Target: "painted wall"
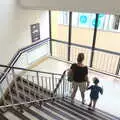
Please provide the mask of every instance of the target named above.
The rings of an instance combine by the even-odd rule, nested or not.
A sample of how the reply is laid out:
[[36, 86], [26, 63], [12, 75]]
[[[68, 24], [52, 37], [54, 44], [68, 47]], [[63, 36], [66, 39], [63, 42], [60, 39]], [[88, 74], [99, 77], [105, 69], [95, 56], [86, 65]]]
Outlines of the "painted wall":
[[40, 23], [41, 40], [42, 39], [49, 37], [49, 26], [48, 11], [32, 10], [27, 10], [20, 8], [17, 2], [16, 1], [18, 0], [6, 0], [4, 1], [0, 1], [0, 56], [1, 56], [0, 60], [0, 64], [8, 64], [10, 60], [17, 51], [22, 48], [28, 45], [32, 44], [31, 39], [30, 29], [30, 25], [36, 23]]
[[[120, 33], [118, 32], [113, 32], [98, 30], [96, 40], [96, 48], [99, 48], [108, 50], [116, 52], [119, 52], [120, 54], [120, 46], [119, 48], [120, 44], [119, 46], [120, 41], [119, 43], [120, 39]], [[81, 28], [77, 27], [73, 27], [72, 32], [72, 42], [75, 43], [79, 44], [84, 45], [92, 46], [93, 35], [94, 31], [93, 29]], [[60, 25], [59, 24], [57, 28], [58, 30], [56, 34], [56, 38], [53, 37], [53, 39], [64, 40], [66, 36], [66, 34], [59, 35], [61, 34], [59, 33], [61, 33], [67, 29], [68, 27], [69, 26]], [[65, 42], [67, 39], [66, 37], [66, 39]], [[55, 33], [54, 31], [53, 33]], [[67, 34], [67, 31], [66, 32]]]

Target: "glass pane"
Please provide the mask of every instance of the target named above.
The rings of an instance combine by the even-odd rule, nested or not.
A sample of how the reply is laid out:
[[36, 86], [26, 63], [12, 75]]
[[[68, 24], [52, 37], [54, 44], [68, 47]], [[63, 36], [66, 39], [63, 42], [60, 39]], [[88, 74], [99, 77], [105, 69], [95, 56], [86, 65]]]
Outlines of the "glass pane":
[[51, 35], [53, 40], [57, 40], [56, 41], [52, 41], [52, 55], [61, 59], [67, 60], [68, 50], [68, 36], [69, 20], [69, 12], [65, 11], [51, 11]]
[[51, 27], [52, 39], [54, 39], [68, 42], [68, 34], [69, 20], [69, 12], [65, 11], [51, 11], [51, 24], [52, 22]]
[[72, 44], [71, 49], [71, 61], [76, 62], [76, 58], [78, 53], [81, 52], [83, 52], [85, 55], [85, 59], [84, 63], [88, 65], [89, 65], [90, 60], [91, 48], [93, 40], [94, 29], [95, 23], [96, 14], [91, 13], [87, 13], [73, 12], [72, 17], [72, 35], [71, 42], [79, 45], [77, 46]]
[[[116, 15], [102, 14], [102, 17], [100, 13], [99, 18], [99, 23], [102, 27], [97, 31], [96, 43], [95, 47], [98, 49], [95, 51], [94, 61], [93, 64], [94, 62], [93, 66], [96, 68], [107, 72], [114, 73], [116, 72], [118, 62], [120, 53], [120, 32], [119, 34], [120, 30], [120, 15]], [[100, 58], [98, 61], [98, 57]]]
[[52, 56], [56, 57], [60, 59], [67, 60], [68, 50], [68, 44], [62, 43], [55, 41], [53, 41], [52, 44]]

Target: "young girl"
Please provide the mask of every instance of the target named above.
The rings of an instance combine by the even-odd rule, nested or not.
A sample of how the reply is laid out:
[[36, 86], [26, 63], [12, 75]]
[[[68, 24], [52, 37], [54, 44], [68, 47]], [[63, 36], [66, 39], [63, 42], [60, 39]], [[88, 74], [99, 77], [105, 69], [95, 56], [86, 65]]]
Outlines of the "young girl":
[[[88, 91], [90, 89], [91, 90], [90, 95], [90, 102], [88, 106], [93, 108], [94, 111], [96, 104], [96, 103], [99, 97], [99, 93], [103, 94], [103, 87], [102, 89], [99, 85], [98, 87], [99, 79], [95, 77], [93, 80], [94, 85], [90, 85], [92, 86], [88, 87]], [[92, 105], [93, 102], [93, 107]]]

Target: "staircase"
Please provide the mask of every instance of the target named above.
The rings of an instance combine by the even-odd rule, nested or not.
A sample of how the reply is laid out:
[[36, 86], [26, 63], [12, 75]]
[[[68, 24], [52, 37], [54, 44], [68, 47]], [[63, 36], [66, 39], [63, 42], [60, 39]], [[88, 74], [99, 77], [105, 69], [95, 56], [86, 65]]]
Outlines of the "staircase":
[[[53, 93], [49, 91], [46, 89], [42, 88], [33, 82], [29, 81], [29, 82], [25, 79], [20, 77], [16, 77], [16, 82], [13, 82], [10, 86], [9, 90], [4, 97], [5, 101], [1, 101], [1, 106], [4, 105], [6, 105], [6, 107], [1, 107], [0, 112], [0, 120], [120, 120], [120, 118], [117, 118], [117, 117], [103, 111], [97, 109], [94, 111], [88, 110], [88, 106], [86, 105], [82, 105], [77, 99], [73, 105], [69, 97], [61, 97], [53, 96]], [[16, 88], [17, 86], [17, 90], [16, 92]]]

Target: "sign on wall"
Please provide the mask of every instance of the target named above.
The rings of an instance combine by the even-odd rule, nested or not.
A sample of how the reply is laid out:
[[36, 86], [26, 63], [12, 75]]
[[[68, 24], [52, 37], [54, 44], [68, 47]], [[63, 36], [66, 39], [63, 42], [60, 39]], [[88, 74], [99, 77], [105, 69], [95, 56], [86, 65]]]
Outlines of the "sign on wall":
[[[99, 14], [98, 21], [98, 23], [97, 28], [100, 29], [104, 29], [104, 27], [105, 15], [103, 14]], [[94, 13], [91, 17], [91, 21], [90, 26], [92, 28], [96, 27], [95, 26], [96, 15]]]
[[34, 24], [33, 24], [29, 27], [31, 27], [31, 34], [32, 42], [37, 42], [35, 41], [40, 40], [40, 24], [38, 23]]
[[85, 27], [89, 28], [90, 22], [90, 20], [91, 14], [87, 13], [79, 13], [79, 26], [81, 27]]

